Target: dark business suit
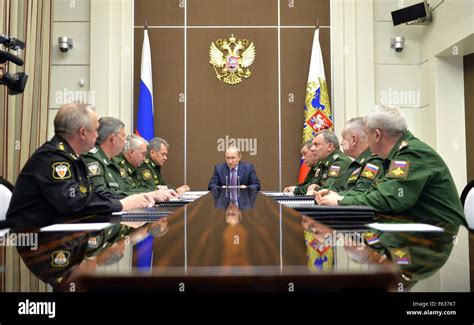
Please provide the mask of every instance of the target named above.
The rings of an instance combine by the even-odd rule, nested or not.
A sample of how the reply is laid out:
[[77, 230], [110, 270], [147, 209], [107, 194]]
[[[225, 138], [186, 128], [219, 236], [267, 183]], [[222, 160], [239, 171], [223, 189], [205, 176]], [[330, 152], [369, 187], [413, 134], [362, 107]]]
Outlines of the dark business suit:
[[[241, 211], [253, 208], [255, 204], [255, 201], [257, 196], [257, 192], [250, 189], [235, 189], [236, 192], [236, 198], [237, 202], [236, 204]], [[228, 189], [218, 188], [211, 191], [211, 193], [215, 201], [215, 206], [220, 209], [227, 209], [231, 202], [232, 192], [234, 189]]]
[[[252, 190], [259, 191], [261, 187], [260, 182], [256, 174], [253, 164], [240, 161], [238, 167], [237, 174], [239, 178], [239, 185], [245, 185]], [[230, 185], [230, 170], [226, 163], [222, 163], [215, 166], [214, 174], [212, 176], [208, 186], [208, 190], [212, 190], [220, 187], [226, 185], [226, 178], [227, 180], [227, 185]]]

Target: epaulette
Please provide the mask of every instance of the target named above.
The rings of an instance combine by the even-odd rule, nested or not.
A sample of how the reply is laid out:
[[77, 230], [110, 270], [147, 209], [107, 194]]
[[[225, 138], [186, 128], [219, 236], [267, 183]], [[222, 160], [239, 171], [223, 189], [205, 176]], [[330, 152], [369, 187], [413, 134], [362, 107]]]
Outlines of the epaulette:
[[94, 154], [98, 152], [98, 149], [99, 148], [95, 147], [93, 148], [88, 152]]
[[400, 145], [398, 149], [400, 150], [408, 146], [408, 142], [404, 140], [403, 140]]

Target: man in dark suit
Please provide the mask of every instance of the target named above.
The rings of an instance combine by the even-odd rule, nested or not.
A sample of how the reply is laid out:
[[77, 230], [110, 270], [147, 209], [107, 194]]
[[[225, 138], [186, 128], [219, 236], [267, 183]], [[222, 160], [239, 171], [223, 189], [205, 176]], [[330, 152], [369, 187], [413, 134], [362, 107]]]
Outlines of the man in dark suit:
[[213, 190], [213, 189], [225, 186], [236, 186], [247, 187], [258, 192], [261, 189], [260, 182], [256, 174], [253, 164], [247, 163], [241, 161], [241, 155], [239, 151], [236, 147], [228, 147], [225, 153], [226, 162], [216, 165], [215, 168], [214, 173], [208, 185], [208, 190]]

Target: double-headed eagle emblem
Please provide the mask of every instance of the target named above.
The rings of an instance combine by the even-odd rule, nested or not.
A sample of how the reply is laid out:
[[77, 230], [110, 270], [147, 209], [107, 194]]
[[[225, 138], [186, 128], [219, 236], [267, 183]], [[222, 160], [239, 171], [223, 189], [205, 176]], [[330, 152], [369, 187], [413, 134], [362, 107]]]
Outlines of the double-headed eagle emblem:
[[214, 68], [217, 79], [232, 85], [242, 82], [242, 78], [249, 78], [252, 72], [248, 69], [254, 61], [255, 57], [255, 47], [253, 43], [245, 39], [236, 40], [236, 39], [232, 33], [229, 40], [225, 39], [224, 40], [220, 39], [211, 43], [209, 54], [210, 54], [210, 58], [209, 62]]

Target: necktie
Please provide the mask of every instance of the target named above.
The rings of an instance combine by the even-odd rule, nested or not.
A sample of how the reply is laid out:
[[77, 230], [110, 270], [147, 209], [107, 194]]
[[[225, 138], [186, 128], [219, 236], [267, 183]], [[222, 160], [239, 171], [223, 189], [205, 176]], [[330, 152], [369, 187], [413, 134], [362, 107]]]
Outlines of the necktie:
[[237, 186], [237, 175], [236, 170], [235, 168], [231, 170], [230, 185], [233, 186]]

